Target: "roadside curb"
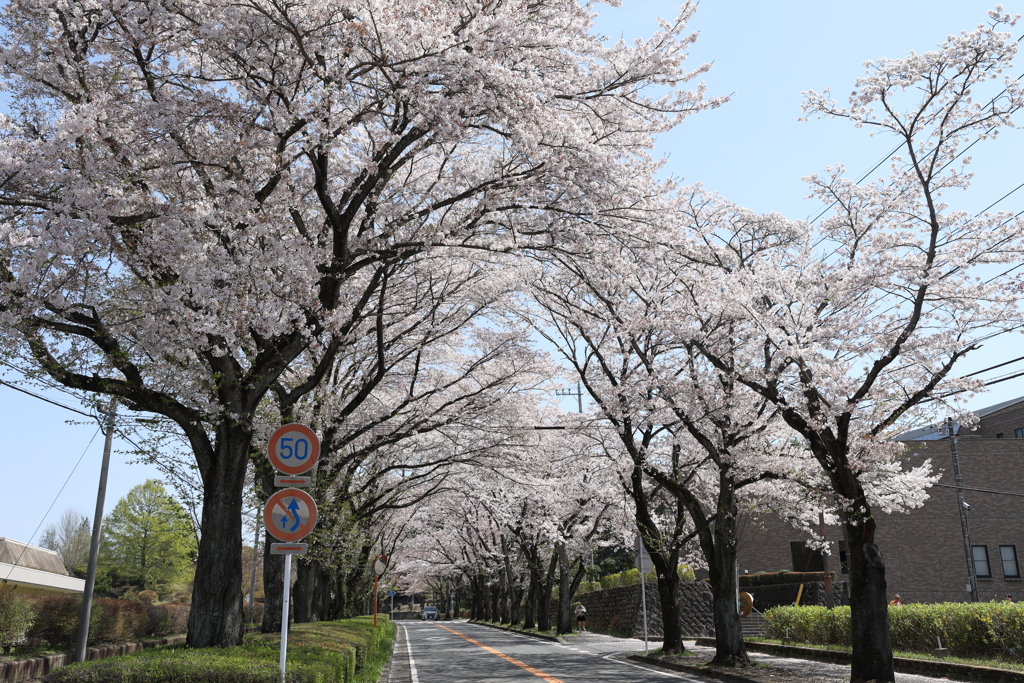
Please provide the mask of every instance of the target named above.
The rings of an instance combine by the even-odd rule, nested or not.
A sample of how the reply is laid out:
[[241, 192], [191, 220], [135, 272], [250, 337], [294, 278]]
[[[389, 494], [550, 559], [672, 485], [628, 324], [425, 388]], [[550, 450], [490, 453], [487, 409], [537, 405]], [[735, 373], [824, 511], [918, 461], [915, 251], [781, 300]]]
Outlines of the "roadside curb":
[[552, 642], [563, 643], [567, 642], [555, 636], [551, 636], [525, 631], [518, 629], [471, 620], [467, 623], [484, 626], [496, 629], [528, 636]]
[[632, 655], [627, 658], [632, 661], [672, 670], [684, 673], [688, 673], [719, 680], [725, 683], [762, 683], [753, 679], [718, 669], [671, 662], [643, 655]]
[[[911, 674], [968, 681], [972, 683], [1024, 683], [1024, 672], [997, 668], [928, 660], [920, 660], [902, 657], [894, 657], [894, 670], [899, 673]], [[853, 655], [849, 652], [833, 650], [824, 650], [813, 648], [746, 641], [746, 647], [748, 651], [787, 657], [844, 665], [850, 664]], [[702, 638], [697, 640], [697, 645], [715, 647], [714, 639]]]

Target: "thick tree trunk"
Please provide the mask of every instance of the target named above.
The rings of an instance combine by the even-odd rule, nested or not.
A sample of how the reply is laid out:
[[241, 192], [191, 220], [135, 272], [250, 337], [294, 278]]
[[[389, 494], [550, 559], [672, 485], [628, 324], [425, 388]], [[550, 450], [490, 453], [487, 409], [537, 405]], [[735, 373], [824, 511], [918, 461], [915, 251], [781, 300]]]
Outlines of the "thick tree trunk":
[[665, 654], [685, 652], [685, 648], [682, 642], [680, 611], [677, 599], [678, 576], [674, 567], [669, 571], [658, 569], [657, 588], [661, 607], [663, 627], [663, 639], [662, 650]]
[[521, 603], [523, 596], [523, 588], [518, 585], [512, 585], [510, 589], [510, 623], [514, 625], [519, 623], [521, 619]]
[[552, 628], [551, 617], [551, 607], [555, 573], [557, 567], [558, 557], [553, 551], [546, 575], [541, 579], [538, 606], [537, 628], [541, 631], [547, 631]]
[[700, 534], [703, 547], [708, 536], [713, 539], [713, 548], [703, 548], [709, 564], [709, 575], [713, 597], [713, 613], [716, 642], [716, 654], [712, 661], [713, 666], [745, 666], [750, 663], [742, 634], [742, 628], [737, 603], [738, 579], [736, 570], [737, 552], [737, 519], [738, 513], [733, 479], [724, 472], [720, 472], [718, 504], [713, 535], [706, 531]]
[[884, 563], [878, 547], [874, 542], [875, 525], [866, 502], [862, 501], [864, 521], [858, 524], [847, 522], [844, 526], [849, 554], [851, 622], [852, 628], [852, 644], [851, 683], [864, 683], [868, 681], [883, 681], [890, 682], [895, 680], [888, 617], [888, 602]]
[[320, 562], [313, 560], [306, 560], [298, 558], [297, 577], [294, 588], [293, 611], [295, 623], [306, 623], [317, 622], [325, 619], [326, 615], [323, 610], [323, 595], [327, 592], [325, 582], [327, 578]]
[[203, 475], [204, 495], [202, 517], [202, 535], [199, 544], [192, 603], [188, 624], [187, 644], [191, 647], [227, 647], [241, 644], [244, 628], [242, 573], [242, 541], [241, 514], [245, 472], [251, 444], [251, 435], [243, 428], [222, 425], [218, 427], [216, 452]]
[[524, 607], [523, 624], [523, 629], [533, 629], [536, 625], [535, 619], [537, 598], [539, 591], [539, 579], [537, 571], [531, 570], [529, 583], [526, 600]]
[[284, 556], [271, 554], [271, 543], [279, 542], [267, 533], [264, 540], [264, 556], [263, 560], [264, 608], [261, 632], [266, 633], [280, 633], [282, 624], [281, 619], [282, 612], [284, 565]]
[[572, 599], [586, 573], [586, 568], [581, 557], [574, 573], [564, 544], [559, 544], [557, 550], [559, 558], [559, 603], [557, 633], [562, 634], [573, 632], [573, 620]]
[[495, 622], [501, 622], [501, 617], [500, 603], [501, 601], [501, 586], [496, 584], [491, 586], [491, 620]]

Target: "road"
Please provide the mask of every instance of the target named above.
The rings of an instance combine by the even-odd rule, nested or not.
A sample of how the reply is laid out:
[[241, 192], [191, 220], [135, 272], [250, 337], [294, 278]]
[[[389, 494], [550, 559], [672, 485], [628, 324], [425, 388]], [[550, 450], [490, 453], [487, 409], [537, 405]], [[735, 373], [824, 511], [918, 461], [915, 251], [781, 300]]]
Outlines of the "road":
[[685, 675], [656, 671], [613, 659], [608, 647], [597, 644], [565, 645], [458, 621], [446, 622], [397, 622], [398, 634], [388, 683], [552, 683], [705, 683], [706, 679]]

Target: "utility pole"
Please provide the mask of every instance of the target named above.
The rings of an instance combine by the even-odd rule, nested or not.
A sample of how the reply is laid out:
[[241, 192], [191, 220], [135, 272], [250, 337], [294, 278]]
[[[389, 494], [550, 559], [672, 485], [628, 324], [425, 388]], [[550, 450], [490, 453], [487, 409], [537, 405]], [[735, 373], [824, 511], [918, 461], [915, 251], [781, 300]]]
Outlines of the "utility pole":
[[979, 602], [979, 598], [976, 571], [969, 535], [967, 512], [967, 506], [963, 498], [963, 481], [960, 469], [954, 426], [952, 418], [947, 417], [946, 421], [947, 433], [950, 443], [955, 483], [957, 495], [957, 505], [960, 518], [968, 572], [969, 589], [972, 602]]
[[577, 382], [575, 391], [571, 390], [556, 390], [556, 395], [561, 396], [573, 396], [577, 397], [578, 405], [578, 412], [582, 414], [582, 391], [580, 382]]
[[105, 439], [92, 533], [87, 575], [82, 600], [74, 661], [77, 663], [85, 661], [98, 557], [101, 534], [105, 495], [116, 413], [116, 399], [111, 399], [108, 411], [105, 415]]

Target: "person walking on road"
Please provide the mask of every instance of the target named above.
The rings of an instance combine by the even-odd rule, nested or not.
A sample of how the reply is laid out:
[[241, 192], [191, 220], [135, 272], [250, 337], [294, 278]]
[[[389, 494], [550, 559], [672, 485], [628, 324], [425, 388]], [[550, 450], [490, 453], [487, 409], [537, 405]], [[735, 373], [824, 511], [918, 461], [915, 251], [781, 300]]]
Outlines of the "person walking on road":
[[575, 609], [575, 613], [577, 620], [580, 632], [586, 632], [586, 607], [580, 602]]

